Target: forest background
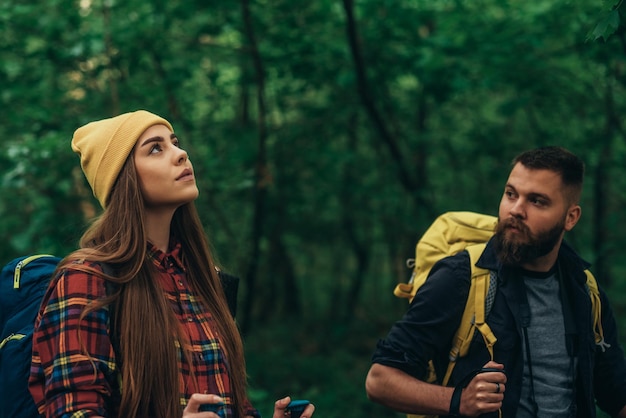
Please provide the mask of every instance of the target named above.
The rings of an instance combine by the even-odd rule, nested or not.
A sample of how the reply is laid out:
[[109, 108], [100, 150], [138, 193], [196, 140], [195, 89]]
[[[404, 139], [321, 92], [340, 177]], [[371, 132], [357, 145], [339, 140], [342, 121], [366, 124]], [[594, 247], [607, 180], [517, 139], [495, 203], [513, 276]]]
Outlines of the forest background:
[[403, 417], [367, 401], [363, 382], [375, 344], [408, 305], [391, 294], [396, 283], [409, 279], [405, 259], [412, 257], [416, 240], [437, 215], [448, 210], [472, 210], [495, 215], [512, 158], [522, 150], [546, 144], [564, 145], [584, 158], [587, 168], [582, 220], [567, 238], [584, 256], [613, 301], [623, 340], [626, 333], [626, 226], [626, 127], [626, 37], [621, 18], [623, 1], [579, 0], [314, 0], [168, 1], [160, 0], [3, 0], [0, 4], [0, 134], [4, 141], [0, 151], [0, 253], [4, 262], [24, 253], [47, 252], [63, 255], [74, 249], [84, 228], [99, 212], [68, 143], [75, 129], [86, 122], [142, 108], [169, 118], [193, 160], [201, 193], [197, 204], [222, 268], [241, 277], [238, 319], [246, 344], [252, 399], [265, 416], [271, 416], [272, 401], [286, 394], [315, 401], [318, 417]]

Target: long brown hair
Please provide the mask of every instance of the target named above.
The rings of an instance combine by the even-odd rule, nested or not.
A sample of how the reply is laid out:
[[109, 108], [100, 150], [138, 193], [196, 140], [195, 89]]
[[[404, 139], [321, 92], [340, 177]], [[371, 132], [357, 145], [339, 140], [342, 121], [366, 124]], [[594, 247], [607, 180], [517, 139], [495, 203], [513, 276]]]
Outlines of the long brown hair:
[[[188, 346], [163, 292], [153, 278], [153, 265], [147, 258], [146, 235], [144, 221], [144, 207], [133, 160], [132, 153], [124, 165], [112, 190], [107, 208], [82, 236], [79, 249], [66, 258], [60, 267], [79, 269], [94, 272], [85, 265], [73, 263], [74, 259], [106, 263], [114, 268], [115, 274], [110, 276], [97, 272], [118, 286], [119, 291], [87, 307], [81, 316], [110, 303], [115, 307], [115, 329], [119, 337], [119, 355], [118, 364], [122, 378], [122, 389], [119, 416], [167, 418], [181, 417], [181, 408], [179, 400], [180, 386], [176, 344], [180, 347], [191, 368], [190, 353], [183, 348]], [[187, 203], [176, 210], [171, 225], [171, 233], [182, 243], [182, 261], [186, 269], [188, 282], [214, 318], [221, 345], [224, 348], [233, 395], [233, 407], [238, 418], [243, 418], [246, 395], [246, 375], [242, 341], [235, 322], [230, 313], [200, 219], [193, 203]], [[173, 345], [172, 335], [178, 343]]]

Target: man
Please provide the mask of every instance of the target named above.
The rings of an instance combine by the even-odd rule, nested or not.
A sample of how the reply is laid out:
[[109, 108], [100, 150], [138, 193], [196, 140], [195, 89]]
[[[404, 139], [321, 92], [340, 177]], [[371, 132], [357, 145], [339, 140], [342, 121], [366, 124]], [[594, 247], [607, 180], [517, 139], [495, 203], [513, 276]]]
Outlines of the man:
[[[365, 383], [369, 399], [401, 412], [445, 416], [525, 418], [529, 417], [564, 418], [574, 417], [585, 418], [596, 417], [596, 404], [610, 415], [626, 418], [626, 362], [618, 341], [615, 321], [605, 294], [601, 291], [602, 323], [605, 340], [602, 346], [595, 345], [591, 314], [592, 308], [584, 270], [590, 267], [563, 240], [565, 232], [573, 229], [582, 214], [579, 202], [582, 189], [584, 166], [579, 158], [561, 147], [544, 147], [522, 153], [515, 158], [499, 207], [499, 220], [496, 231], [476, 265], [497, 272], [498, 281], [495, 299], [487, 322], [497, 339], [492, 360], [481, 337], [477, 336], [467, 356], [458, 360], [448, 387], [425, 382], [428, 361], [432, 359], [437, 375], [441, 377], [448, 363], [448, 353], [453, 335], [458, 327], [468, 294], [470, 281], [469, 257], [466, 251], [444, 259], [433, 267], [429, 278], [417, 292], [406, 315], [393, 326], [385, 340], [379, 342]], [[473, 374], [480, 368], [490, 368], [488, 372]]]

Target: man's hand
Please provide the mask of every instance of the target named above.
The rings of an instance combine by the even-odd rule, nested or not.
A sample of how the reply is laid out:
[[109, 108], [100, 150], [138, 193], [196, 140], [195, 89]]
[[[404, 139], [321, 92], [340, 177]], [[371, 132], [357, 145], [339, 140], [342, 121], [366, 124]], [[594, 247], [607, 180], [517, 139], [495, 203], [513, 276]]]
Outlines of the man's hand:
[[504, 372], [504, 365], [490, 361], [482, 368], [487, 368], [497, 370], [478, 373], [470, 382], [466, 388], [462, 392], [459, 411], [461, 415], [473, 417], [478, 416], [485, 413], [498, 411], [502, 406], [507, 378]]

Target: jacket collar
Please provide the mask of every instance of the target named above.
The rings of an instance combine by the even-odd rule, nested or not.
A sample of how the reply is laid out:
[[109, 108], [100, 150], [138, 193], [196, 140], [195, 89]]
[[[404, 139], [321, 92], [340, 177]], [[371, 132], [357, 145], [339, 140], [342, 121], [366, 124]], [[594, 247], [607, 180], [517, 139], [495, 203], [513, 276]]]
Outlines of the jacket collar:
[[[559, 250], [558, 260], [557, 261], [568, 270], [575, 271], [582, 271], [589, 268], [591, 264], [580, 257], [569, 244], [563, 241]], [[503, 267], [501, 263], [498, 260], [494, 248], [492, 237], [487, 244], [485, 249], [476, 264], [478, 267], [496, 271], [500, 273]], [[583, 275], [580, 281], [584, 282], [585, 276]]]

